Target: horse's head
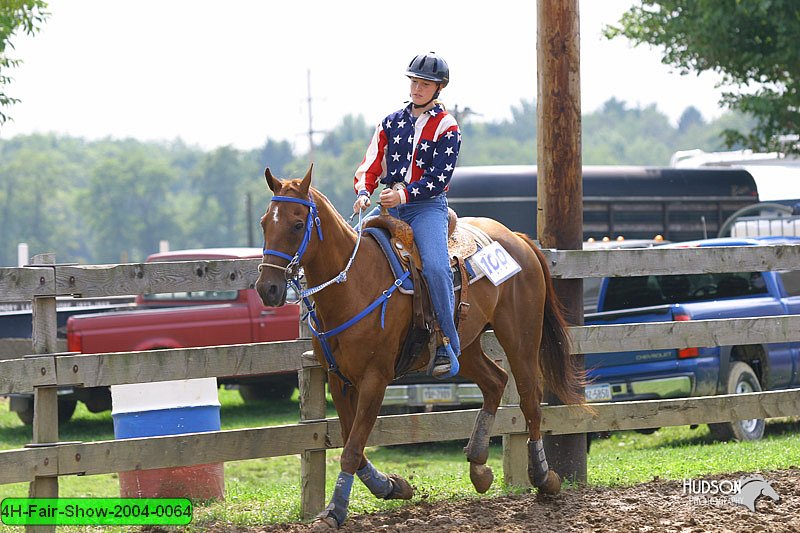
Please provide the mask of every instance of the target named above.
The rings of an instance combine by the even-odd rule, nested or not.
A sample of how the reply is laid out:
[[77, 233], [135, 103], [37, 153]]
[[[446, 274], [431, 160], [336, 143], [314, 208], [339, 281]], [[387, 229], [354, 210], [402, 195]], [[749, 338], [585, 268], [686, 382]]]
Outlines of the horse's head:
[[280, 306], [285, 303], [286, 297], [287, 281], [298, 276], [299, 269], [301, 262], [312, 256], [315, 249], [313, 236], [315, 224], [321, 237], [321, 231], [314, 201], [309, 192], [313, 165], [311, 165], [303, 179], [280, 180], [272, 176], [268, 167], [265, 171], [265, 176], [268, 187], [274, 195], [261, 219], [261, 224], [264, 240], [264, 253], [256, 286], [257, 291], [265, 306]]
[[780, 497], [777, 492], [769, 483], [765, 483], [765, 485], [761, 487], [761, 495], [768, 497], [774, 501], [779, 501]]

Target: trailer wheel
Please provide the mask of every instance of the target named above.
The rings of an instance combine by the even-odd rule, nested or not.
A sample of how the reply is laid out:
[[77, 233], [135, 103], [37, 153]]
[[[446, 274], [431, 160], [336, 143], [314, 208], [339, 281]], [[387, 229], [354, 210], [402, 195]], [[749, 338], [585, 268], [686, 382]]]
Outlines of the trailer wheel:
[[280, 400], [287, 400], [291, 398], [294, 391], [298, 385], [296, 376], [292, 375], [279, 375], [277, 376], [270, 376], [256, 382], [243, 383], [239, 385], [239, 391], [242, 398], [246, 403]]
[[[74, 414], [77, 404], [77, 400], [66, 398], [58, 398], [58, 416], [59, 424], [63, 424], [69, 421]], [[33, 404], [33, 400], [30, 400], [26, 409], [22, 410], [16, 411], [18, 418], [27, 426], [32, 426], [34, 413]]]
[[[761, 419], [749, 419], [720, 423], [708, 424], [711, 434], [716, 440], [725, 441], [733, 440], [740, 441], [753, 441], [762, 439], [765, 428], [765, 421]], [[743, 362], [737, 361], [732, 364], [727, 382], [726, 394], [738, 394], [754, 392], [760, 392], [762, 389], [757, 377], [749, 365]]]

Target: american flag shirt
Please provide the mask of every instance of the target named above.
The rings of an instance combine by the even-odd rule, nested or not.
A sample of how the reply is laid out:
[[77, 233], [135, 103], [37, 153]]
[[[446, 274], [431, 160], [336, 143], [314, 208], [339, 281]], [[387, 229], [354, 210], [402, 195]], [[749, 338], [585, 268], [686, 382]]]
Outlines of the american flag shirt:
[[442, 194], [447, 190], [460, 149], [461, 135], [456, 120], [439, 104], [415, 118], [410, 105], [389, 115], [377, 126], [363, 161], [357, 169], [354, 180], [354, 188], [357, 194], [373, 193], [380, 183], [390, 187], [397, 183], [403, 183], [405, 188], [399, 189], [401, 204], [430, 198]]

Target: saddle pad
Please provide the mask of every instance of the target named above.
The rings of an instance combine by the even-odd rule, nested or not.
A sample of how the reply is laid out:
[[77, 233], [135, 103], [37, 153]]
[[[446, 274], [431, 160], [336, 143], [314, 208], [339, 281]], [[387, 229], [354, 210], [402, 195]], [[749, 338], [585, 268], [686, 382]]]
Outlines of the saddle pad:
[[[386, 257], [394, 276], [398, 278], [407, 270], [395, 251], [391, 244], [389, 232], [382, 228], [371, 227], [363, 229], [364, 233], [373, 237], [380, 247]], [[474, 267], [468, 259], [465, 263], [470, 284], [484, 276], [483, 272], [479, 269]], [[403, 282], [399, 289], [400, 292], [406, 294], [413, 294], [414, 288], [410, 275]], [[460, 274], [455, 266], [450, 266], [453, 273], [454, 290], [460, 289], [461, 285], [461, 278]]]
[[[397, 280], [406, 270], [391, 245], [389, 232], [381, 228], [371, 227], [363, 229], [363, 233], [371, 236], [376, 240], [388, 261], [393, 274]], [[403, 282], [399, 288], [400, 292], [407, 294], [413, 294], [413, 283], [409, 275]]]

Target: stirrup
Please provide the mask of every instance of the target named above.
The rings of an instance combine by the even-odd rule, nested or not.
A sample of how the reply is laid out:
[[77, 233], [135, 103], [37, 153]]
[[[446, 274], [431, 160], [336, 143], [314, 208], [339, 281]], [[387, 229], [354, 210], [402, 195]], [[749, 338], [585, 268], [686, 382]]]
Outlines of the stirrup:
[[458, 374], [460, 367], [458, 360], [449, 343], [437, 348], [431, 373], [434, 378], [439, 380], [451, 378]]

